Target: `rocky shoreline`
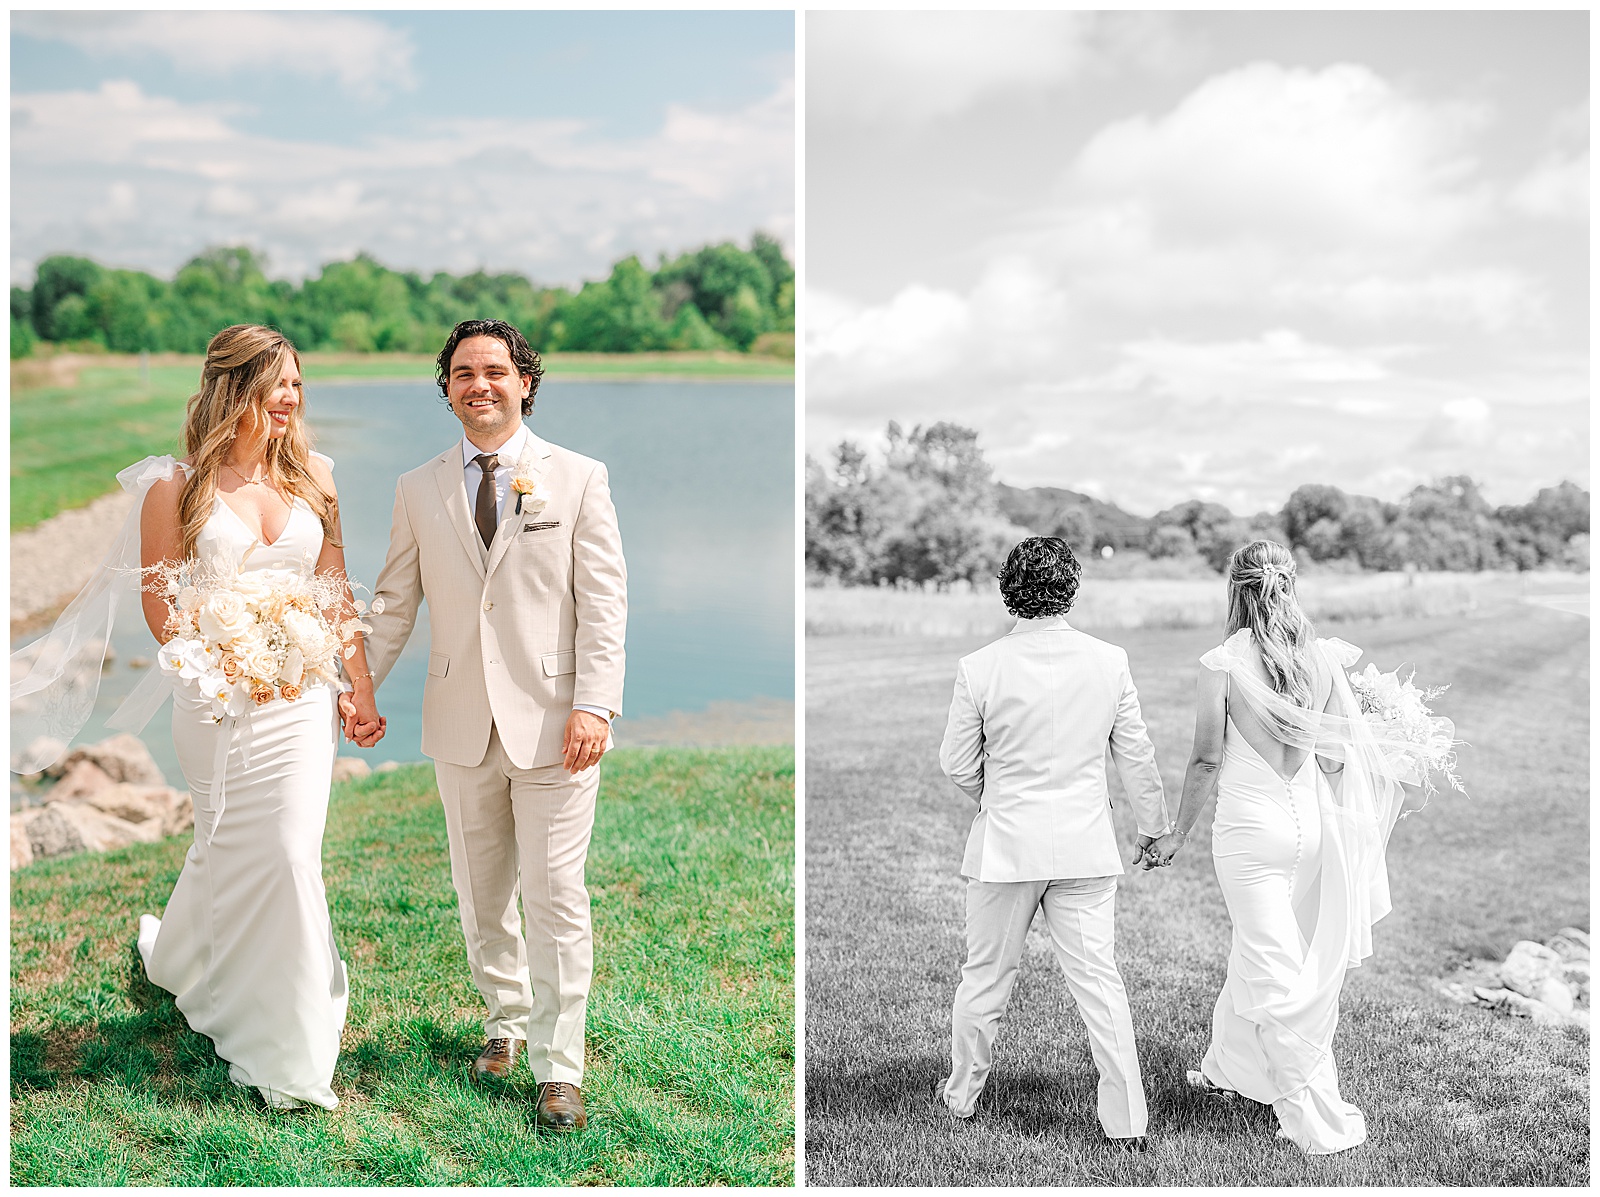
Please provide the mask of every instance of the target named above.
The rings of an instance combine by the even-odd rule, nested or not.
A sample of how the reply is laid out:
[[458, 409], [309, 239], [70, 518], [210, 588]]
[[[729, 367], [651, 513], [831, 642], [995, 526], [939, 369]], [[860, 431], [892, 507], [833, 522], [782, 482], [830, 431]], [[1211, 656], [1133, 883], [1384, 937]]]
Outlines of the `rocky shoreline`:
[[11, 632], [13, 637], [42, 628], [81, 588], [104, 557], [131, 510], [132, 496], [120, 490], [94, 500], [87, 507], [61, 512], [33, 528], [11, 533], [10, 547], [10, 588]]

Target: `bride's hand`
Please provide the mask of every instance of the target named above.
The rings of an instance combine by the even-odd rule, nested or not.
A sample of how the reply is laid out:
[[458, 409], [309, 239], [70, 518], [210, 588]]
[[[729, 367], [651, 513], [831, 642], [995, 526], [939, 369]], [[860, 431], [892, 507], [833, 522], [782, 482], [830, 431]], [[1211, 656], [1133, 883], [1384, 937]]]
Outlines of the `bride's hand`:
[[1185, 832], [1175, 829], [1153, 842], [1147, 851], [1147, 857], [1158, 867], [1170, 865], [1177, 852], [1185, 845], [1187, 837]]

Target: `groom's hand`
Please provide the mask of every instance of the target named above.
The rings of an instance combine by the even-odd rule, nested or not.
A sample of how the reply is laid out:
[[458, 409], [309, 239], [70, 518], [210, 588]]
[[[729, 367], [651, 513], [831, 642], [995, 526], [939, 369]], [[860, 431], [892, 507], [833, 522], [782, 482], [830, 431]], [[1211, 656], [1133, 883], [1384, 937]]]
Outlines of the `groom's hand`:
[[1146, 850], [1155, 843], [1157, 837], [1141, 834], [1136, 835], [1136, 846], [1135, 855], [1130, 859], [1129, 864], [1134, 865], [1142, 864], [1144, 871], [1149, 871], [1154, 866], [1146, 854]]
[[606, 720], [588, 711], [572, 710], [565, 728], [563, 767], [570, 773], [576, 774], [592, 766], [599, 761], [605, 751], [610, 729]]

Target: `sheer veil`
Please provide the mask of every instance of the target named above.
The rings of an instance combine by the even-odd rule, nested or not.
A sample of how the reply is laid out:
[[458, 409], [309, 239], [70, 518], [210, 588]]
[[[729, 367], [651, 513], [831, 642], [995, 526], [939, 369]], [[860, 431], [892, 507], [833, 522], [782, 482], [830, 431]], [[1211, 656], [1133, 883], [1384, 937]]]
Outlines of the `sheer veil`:
[[1305, 709], [1277, 692], [1259, 676], [1253, 666], [1259, 654], [1250, 628], [1242, 628], [1200, 659], [1207, 668], [1229, 675], [1229, 702], [1243, 702], [1282, 743], [1343, 763], [1342, 771], [1328, 776], [1318, 769], [1317, 780], [1326, 843], [1330, 835], [1336, 856], [1325, 858], [1325, 869], [1342, 860], [1344, 879], [1342, 900], [1347, 908], [1344, 950], [1345, 967], [1353, 966], [1372, 953], [1371, 927], [1391, 909], [1385, 858], [1387, 842], [1406, 798], [1400, 782], [1410, 779], [1406, 760], [1410, 744], [1381, 730], [1363, 716], [1346, 672], [1361, 657], [1361, 650], [1338, 638], [1315, 639], [1312, 651], [1331, 678], [1331, 691], [1324, 709]]
[[[144, 497], [156, 482], [170, 479], [183, 465], [171, 456], [152, 456], [119, 472], [116, 479], [136, 500], [112, 545], [86, 585], [67, 606], [48, 633], [11, 654], [11, 741], [14, 751], [11, 769], [24, 773], [36, 773], [58, 761], [92, 713], [113, 628], [120, 608], [139, 601], [140, 571], [140, 520]], [[114, 728], [139, 731], [171, 691], [171, 677], [154, 664], [109, 722]]]

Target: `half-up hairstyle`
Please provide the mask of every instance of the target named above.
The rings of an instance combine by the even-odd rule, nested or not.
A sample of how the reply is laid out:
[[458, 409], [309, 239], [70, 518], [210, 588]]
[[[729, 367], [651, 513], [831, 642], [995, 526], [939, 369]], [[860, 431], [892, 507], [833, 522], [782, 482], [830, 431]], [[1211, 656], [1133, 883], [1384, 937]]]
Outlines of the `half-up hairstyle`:
[[1315, 631], [1299, 604], [1295, 592], [1296, 562], [1287, 548], [1270, 540], [1257, 540], [1234, 551], [1226, 565], [1229, 588], [1227, 633], [1231, 636], [1243, 627], [1251, 630], [1270, 683], [1276, 692], [1302, 708], [1312, 707], [1315, 695], [1315, 679], [1311, 665]]
[[[199, 391], [188, 400], [183, 430], [185, 449], [194, 467], [179, 499], [180, 557], [191, 558], [200, 533], [213, 509], [219, 475], [234, 442], [241, 435], [264, 434], [268, 425], [264, 407], [290, 358], [299, 366], [298, 353], [285, 336], [274, 329], [253, 325], [235, 325], [218, 332], [208, 344]], [[322, 523], [326, 539], [336, 544], [337, 499], [320, 485], [309, 471], [310, 445], [303, 421], [304, 402], [292, 411], [284, 437], [266, 441], [266, 476], [283, 493], [304, 498]]]

